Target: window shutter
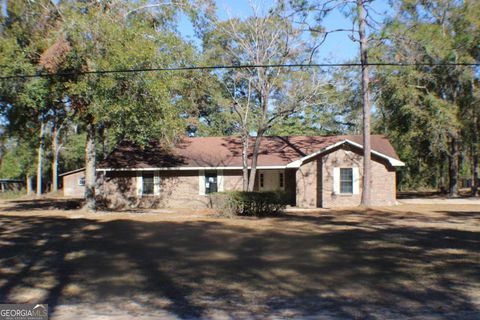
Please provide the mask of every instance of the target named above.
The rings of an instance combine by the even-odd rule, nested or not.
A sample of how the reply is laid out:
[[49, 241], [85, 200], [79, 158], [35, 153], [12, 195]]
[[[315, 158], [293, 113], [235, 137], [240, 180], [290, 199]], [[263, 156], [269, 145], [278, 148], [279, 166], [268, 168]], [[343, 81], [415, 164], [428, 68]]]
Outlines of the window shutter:
[[155, 171], [154, 174], [154, 194], [155, 196], [159, 196], [160, 194], [160, 178], [159, 171]]
[[353, 167], [355, 168], [352, 168], [353, 188], [353, 194], [359, 194], [360, 192], [360, 183], [359, 172], [359, 168], [357, 167]]
[[217, 172], [217, 176], [218, 192], [223, 192], [224, 190], [224, 181], [223, 170], [218, 170]]
[[142, 196], [143, 190], [143, 180], [142, 176], [141, 171], [137, 171], [136, 185], [137, 193], [138, 196]]
[[333, 193], [336, 194], [340, 194], [340, 168], [338, 167], [334, 167], [333, 170]]
[[205, 195], [205, 171], [203, 170], [199, 170], [199, 195]]

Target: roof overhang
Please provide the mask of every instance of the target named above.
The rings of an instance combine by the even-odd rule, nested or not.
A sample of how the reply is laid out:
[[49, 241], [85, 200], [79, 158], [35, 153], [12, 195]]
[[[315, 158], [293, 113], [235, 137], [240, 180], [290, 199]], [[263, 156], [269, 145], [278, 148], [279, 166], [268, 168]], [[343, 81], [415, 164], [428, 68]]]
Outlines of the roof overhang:
[[[98, 168], [95, 170], [101, 172], [118, 171], [186, 171], [209, 170], [241, 170], [244, 168], [241, 166], [200, 166], [196, 167], [158, 167], [136, 168]], [[288, 167], [288, 165], [279, 165], [275, 166], [257, 166], [256, 169], [284, 169]], [[251, 169], [251, 165], [247, 168]]]
[[70, 171], [59, 174], [59, 178], [60, 177], [76, 173], [80, 172], [85, 170], [85, 167], [84, 167]]
[[[101, 172], [116, 171], [182, 171], [205, 170], [242, 170], [243, 166], [197, 166], [195, 167], [158, 167], [136, 168], [98, 168], [95, 170]], [[298, 168], [306, 161], [312, 158], [330, 151], [344, 144], [349, 144], [363, 150], [363, 146], [362, 145], [347, 139], [345, 139], [338, 142], [306, 156], [297, 160], [291, 162], [285, 165], [257, 166], [256, 168], [260, 170], [265, 169], [279, 169]], [[378, 151], [372, 150], [371, 153], [388, 161], [391, 166], [396, 167], [405, 166], [405, 163], [399, 160], [386, 155]], [[62, 174], [64, 175], [76, 172], [74, 171]], [[247, 168], [251, 169], [251, 165]], [[78, 171], [83, 169], [79, 169]]]
[[[296, 168], [300, 167], [305, 161], [312, 158], [336, 148], [344, 144], [349, 144], [363, 150], [363, 146], [362, 145], [347, 139], [338, 142], [306, 156], [300, 159], [287, 164], [287, 167]], [[372, 150], [371, 153], [382, 158], [387, 160], [391, 166], [397, 167], [401, 166], [405, 166], [405, 163], [397, 159], [388, 156], [384, 154], [374, 150]]]

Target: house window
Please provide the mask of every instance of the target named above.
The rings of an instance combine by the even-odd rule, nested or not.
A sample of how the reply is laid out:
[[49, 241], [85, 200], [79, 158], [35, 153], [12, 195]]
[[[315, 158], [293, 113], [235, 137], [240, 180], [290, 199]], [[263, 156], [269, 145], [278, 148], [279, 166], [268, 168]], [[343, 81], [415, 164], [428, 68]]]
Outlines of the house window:
[[145, 195], [153, 195], [154, 193], [154, 176], [153, 172], [149, 173], [143, 173], [142, 176], [143, 183], [142, 186], [142, 194]]
[[279, 175], [279, 187], [282, 188], [284, 187], [284, 176], [283, 172], [280, 172]]
[[85, 186], [85, 179], [86, 178], [82, 177], [78, 180], [78, 185], [81, 186]]
[[205, 175], [205, 193], [207, 194], [214, 193], [218, 191], [218, 180], [217, 173], [215, 172], [206, 172]]
[[264, 175], [262, 172], [259, 177], [260, 181], [260, 187], [263, 188], [264, 186]]
[[340, 168], [340, 193], [350, 194], [353, 193], [353, 169], [351, 168]]

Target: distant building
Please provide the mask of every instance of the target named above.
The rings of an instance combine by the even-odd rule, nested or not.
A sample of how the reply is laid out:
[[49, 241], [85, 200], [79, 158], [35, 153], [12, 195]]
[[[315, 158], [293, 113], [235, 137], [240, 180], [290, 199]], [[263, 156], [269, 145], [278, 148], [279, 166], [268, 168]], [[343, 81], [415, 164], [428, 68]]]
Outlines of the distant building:
[[64, 196], [70, 197], [74, 197], [83, 198], [85, 193], [85, 168], [81, 168], [75, 170], [63, 173], [59, 175], [62, 179], [63, 183], [63, 192]]
[[18, 191], [25, 188], [25, 181], [23, 180], [9, 179], [0, 179], [0, 192], [13, 191]]

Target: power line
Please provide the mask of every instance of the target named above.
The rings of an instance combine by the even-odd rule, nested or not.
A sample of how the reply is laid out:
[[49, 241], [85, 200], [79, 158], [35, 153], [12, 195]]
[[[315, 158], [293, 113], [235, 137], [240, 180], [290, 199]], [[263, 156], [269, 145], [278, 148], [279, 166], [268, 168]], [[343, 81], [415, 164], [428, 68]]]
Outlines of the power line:
[[[203, 66], [183, 66], [177, 67], [155, 68], [124, 69], [104, 70], [81, 71], [71, 72], [45, 73], [11, 75], [0, 76], [0, 80], [10, 79], [25, 78], [52, 77], [62, 77], [79, 75], [100, 74], [98, 75], [121, 73], [163, 72], [172, 71], [208, 70], [223, 69], [237, 69], [260, 68], [300, 68], [323, 67], [361, 67], [362, 63], [323, 63], [319, 64], [269, 64], [259, 65], [255, 64], [241, 65], [225, 65]], [[480, 63], [397, 63], [387, 62], [385, 63], [379, 62], [369, 63], [364, 66], [397, 66], [401, 67], [418, 66], [448, 66], [480, 66]]]

